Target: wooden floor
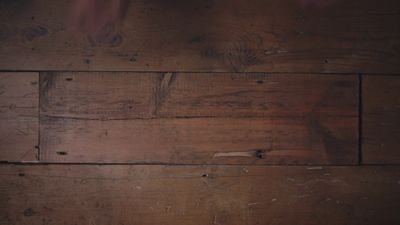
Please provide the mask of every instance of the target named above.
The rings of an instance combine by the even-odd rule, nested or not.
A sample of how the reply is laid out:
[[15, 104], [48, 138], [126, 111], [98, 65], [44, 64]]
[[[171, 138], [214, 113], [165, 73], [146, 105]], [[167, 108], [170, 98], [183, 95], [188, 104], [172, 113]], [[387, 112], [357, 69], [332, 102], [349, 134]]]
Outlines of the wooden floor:
[[0, 1], [0, 225], [258, 225], [320, 225], [400, 225], [400, 75], [400, 2], [396, 0], [328, 0], [323, 4], [294, 0], [170, 0], [133, 0], [126, 8], [125, 22], [99, 36], [73, 33], [66, 28], [65, 17], [70, 1], [37, 0], [33, 1]]

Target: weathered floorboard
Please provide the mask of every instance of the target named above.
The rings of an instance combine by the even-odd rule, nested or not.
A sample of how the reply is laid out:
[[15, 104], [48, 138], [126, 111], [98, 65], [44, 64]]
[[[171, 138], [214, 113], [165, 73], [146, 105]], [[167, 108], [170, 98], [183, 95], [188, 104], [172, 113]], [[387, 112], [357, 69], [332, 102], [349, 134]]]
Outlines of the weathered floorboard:
[[260, 74], [200, 73], [142, 73], [102, 72], [47, 72], [41, 74], [41, 115], [82, 119], [118, 119], [168, 117], [291, 117], [304, 117], [313, 115], [322, 116], [351, 117], [357, 116], [357, 108], [358, 80], [356, 75], [326, 75]]
[[363, 163], [377, 163], [382, 164], [389, 163], [400, 163], [400, 78], [393, 76], [363, 76], [363, 125], [362, 123], [363, 133]]
[[61, 0], [56, 4], [51, 0], [38, 0], [34, 1], [0, 1], [0, 8], [0, 70], [74, 70], [119, 71], [222, 71], [285, 72], [344, 73], [399, 73], [399, 60], [400, 29], [396, 21], [400, 20], [400, 2], [396, 0], [338, 0], [324, 1], [325, 6], [302, 5], [300, 0], [229, 0], [215, 1], [209, 0], [175, 1], [149, 0], [129, 1], [124, 22], [121, 26], [113, 24], [98, 35], [77, 34], [67, 31], [66, 26], [71, 1]]
[[114, 120], [103, 121], [99, 120], [83, 120], [43, 118], [41, 128], [41, 159], [46, 162], [72, 162], [151, 163], [197, 163], [240, 164], [354, 164], [358, 162], [357, 145], [356, 118], [336, 118], [319, 120], [319, 118], [306, 119], [302, 118], [291, 119], [233, 118], [226, 118], [160, 119]]
[[331, 75], [327, 76], [311, 75], [222, 74], [188, 74], [92, 73], [43, 73], [41, 77], [41, 146], [42, 160], [48, 162], [174, 163], [225, 163], [232, 164], [243, 163], [266, 164], [353, 164], [358, 162], [357, 139], [357, 102], [358, 84], [356, 76]]
[[39, 129], [38, 124], [39, 86], [38, 82], [39, 77], [37, 73], [14, 73], [0, 73], [0, 161], [34, 161], [38, 159], [38, 142], [39, 138], [38, 133]]
[[52, 165], [22, 166], [0, 165], [0, 180], [0, 224], [37, 225], [45, 225], [62, 224], [66, 225], [85, 224], [107, 225], [112, 224], [174, 225], [179, 224], [191, 225], [218, 224], [241, 225], [271, 224], [278, 225], [343, 225], [374, 225], [378, 224], [395, 225], [400, 224], [400, 216], [398, 212], [400, 205], [400, 168], [391, 166], [379, 167], [264, 167], [252, 166], [248, 167], [238, 166], [124, 166], [112, 165], [106, 166], [84, 165]]

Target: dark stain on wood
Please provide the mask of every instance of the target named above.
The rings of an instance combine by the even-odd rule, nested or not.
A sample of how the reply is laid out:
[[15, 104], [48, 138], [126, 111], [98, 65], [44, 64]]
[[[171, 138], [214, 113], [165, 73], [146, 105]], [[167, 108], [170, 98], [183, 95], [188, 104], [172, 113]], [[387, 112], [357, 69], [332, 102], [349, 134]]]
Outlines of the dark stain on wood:
[[25, 36], [26, 40], [31, 41], [35, 40], [35, 39], [43, 37], [47, 35], [48, 35], [49, 32], [47, 28], [39, 25], [31, 29], [26, 30], [25, 32]]
[[24, 216], [29, 217], [34, 216], [36, 213], [32, 208], [28, 208], [24, 210], [23, 213]]

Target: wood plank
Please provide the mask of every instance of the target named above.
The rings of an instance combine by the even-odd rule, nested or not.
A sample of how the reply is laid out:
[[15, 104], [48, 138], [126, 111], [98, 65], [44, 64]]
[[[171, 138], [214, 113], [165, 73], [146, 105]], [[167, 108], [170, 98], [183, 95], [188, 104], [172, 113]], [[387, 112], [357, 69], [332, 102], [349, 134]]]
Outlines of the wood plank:
[[363, 81], [363, 163], [400, 163], [400, 97], [400, 79], [394, 76], [364, 76]]
[[38, 124], [38, 100], [39, 90], [38, 86], [39, 77], [37, 73], [23, 73], [12, 72], [8, 73], [0, 73], [0, 161], [34, 161], [38, 159], [38, 142], [39, 138], [38, 133], [39, 129]]
[[41, 75], [41, 147], [42, 159], [47, 162], [175, 163], [278, 164], [352, 164], [358, 162], [357, 139], [357, 104], [358, 83], [355, 76], [282, 75], [248, 74], [147, 74], [125, 73], [47, 73]]
[[0, 1], [0, 27], [2, 31], [0, 38], [0, 70], [48, 70], [133, 71], [221, 71], [284, 72], [345, 73], [399, 73], [398, 61], [400, 61], [399, 46], [400, 29], [396, 21], [400, 21], [400, 4], [398, 0], [359, 0], [347, 1], [343, 0], [329, 1], [325, 6], [305, 5], [299, 0], [231, 0], [213, 1], [209, 0], [181, 1], [147, 0], [131, 1], [125, 12], [126, 16], [123, 24], [111, 24], [95, 35], [84, 33], [73, 33], [67, 30], [67, 23], [71, 0], [62, 0], [55, 4], [50, 0], [38, 0], [34, 1]]
[[3, 182], [0, 182], [0, 223], [24, 225], [61, 224], [67, 225], [82, 224], [141, 224], [145, 225], [158, 224], [172, 225], [181, 224], [195, 225], [212, 224], [248, 225], [263, 224], [286, 225], [296, 224], [301, 225], [317, 225], [321, 224], [334, 225], [374, 225], [378, 224], [395, 225], [400, 224], [400, 216], [398, 212], [400, 205], [400, 168], [391, 166], [379, 167], [268, 167], [249, 166], [136, 166], [50, 165], [22, 166], [0, 165], [0, 175]]
[[358, 81], [356, 75], [332, 75], [326, 76], [303, 74], [299, 75], [287, 74], [246, 74], [212, 73], [155, 73], [89, 72], [49, 72], [41, 74], [41, 115], [82, 119], [117, 119], [140, 118], [170, 117], [280, 117], [318, 115], [344, 117], [353, 117], [357, 115], [357, 105]]
[[83, 120], [43, 118], [41, 129], [41, 159], [46, 162], [67, 162], [150, 163], [207, 164], [211, 163], [226, 164], [352, 164], [357, 163], [357, 157], [356, 118], [336, 118], [320, 119], [316, 117], [310, 119], [304, 118], [291, 119], [233, 118], [153, 119], [121, 120]]

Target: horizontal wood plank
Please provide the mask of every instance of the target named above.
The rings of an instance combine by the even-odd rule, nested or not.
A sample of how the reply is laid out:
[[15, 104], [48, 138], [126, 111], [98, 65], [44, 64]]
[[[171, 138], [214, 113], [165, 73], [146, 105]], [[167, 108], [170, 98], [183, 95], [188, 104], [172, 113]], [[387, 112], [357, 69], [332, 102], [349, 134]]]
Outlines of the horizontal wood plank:
[[382, 164], [389, 163], [400, 163], [400, 88], [400, 78], [393, 76], [364, 76], [363, 79], [363, 144], [363, 163], [377, 163]]
[[356, 118], [334, 118], [322, 119], [316, 118], [306, 119], [302, 118], [292, 119], [260, 119], [246, 118], [226, 119], [222, 118], [166, 119], [109, 120], [105, 121], [43, 118], [41, 128], [41, 159], [46, 162], [125, 163], [143, 163], [208, 164], [212, 163], [225, 164], [352, 164], [357, 163], [357, 157]]
[[39, 130], [38, 122], [39, 88], [39, 78], [38, 73], [23, 73], [11, 72], [9, 73], [0, 73], [0, 161], [12, 161], [16, 162], [25, 161], [34, 161], [38, 159], [38, 142], [39, 138], [38, 134]]
[[344, 117], [352, 117], [357, 116], [357, 108], [358, 80], [356, 75], [331, 75], [327, 76], [303, 74], [299, 75], [289, 74], [247, 74], [213, 73], [132, 73], [110, 72], [49, 72], [41, 74], [41, 114], [53, 117], [62, 117], [78, 119], [113, 119], [194, 117], [304, 117], [312, 115]]
[[231, 0], [215, 1], [207, 0], [181, 1], [147, 0], [133, 1], [126, 7], [124, 23], [120, 24], [111, 24], [97, 34], [74, 33], [67, 29], [68, 18], [80, 16], [71, 14], [71, 1], [62, 0], [53, 5], [53, 0], [38, 0], [34, 1], [0, 1], [0, 27], [2, 31], [0, 38], [0, 70], [47, 70], [134, 71], [208, 71], [295, 72], [336, 73], [399, 73], [398, 61], [400, 61], [399, 46], [400, 29], [396, 21], [400, 21], [400, 4], [398, 0], [355, 0], [351, 1], [339, 0], [326, 1], [320, 5], [301, 3], [313, 1], [287, 0]]
[[278, 164], [352, 164], [358, 162], [357, 139], [357, 102], [358, 84], [356, 76], [281, 75], [221, 74], [168, 74], [106, 73], [44, 73], [41, 77], [41, 146], [42, 160], [49, 162], [101, 162], [124, 163], [178, 163]]
[[400, 168], [391, 166], [379, 167], [291, 167], [195, 166], [134, 166], [54, 165], [20, 166], [0, 165], [0, 180], [0, 224], [32, 225], [55, 224], [73, 225], [78, 224], [133, 224], [154, 225], [163, 224], [168, 225], [185, 224], [189, 225], [220, 224], [240, 225], [244, 224], [307, 225], [318, 225], [322, 224], [333, 225], [374, 225], [378, 224], [395, 225], [400, 224], [400, 216], [398, 212], [400, 205]]

